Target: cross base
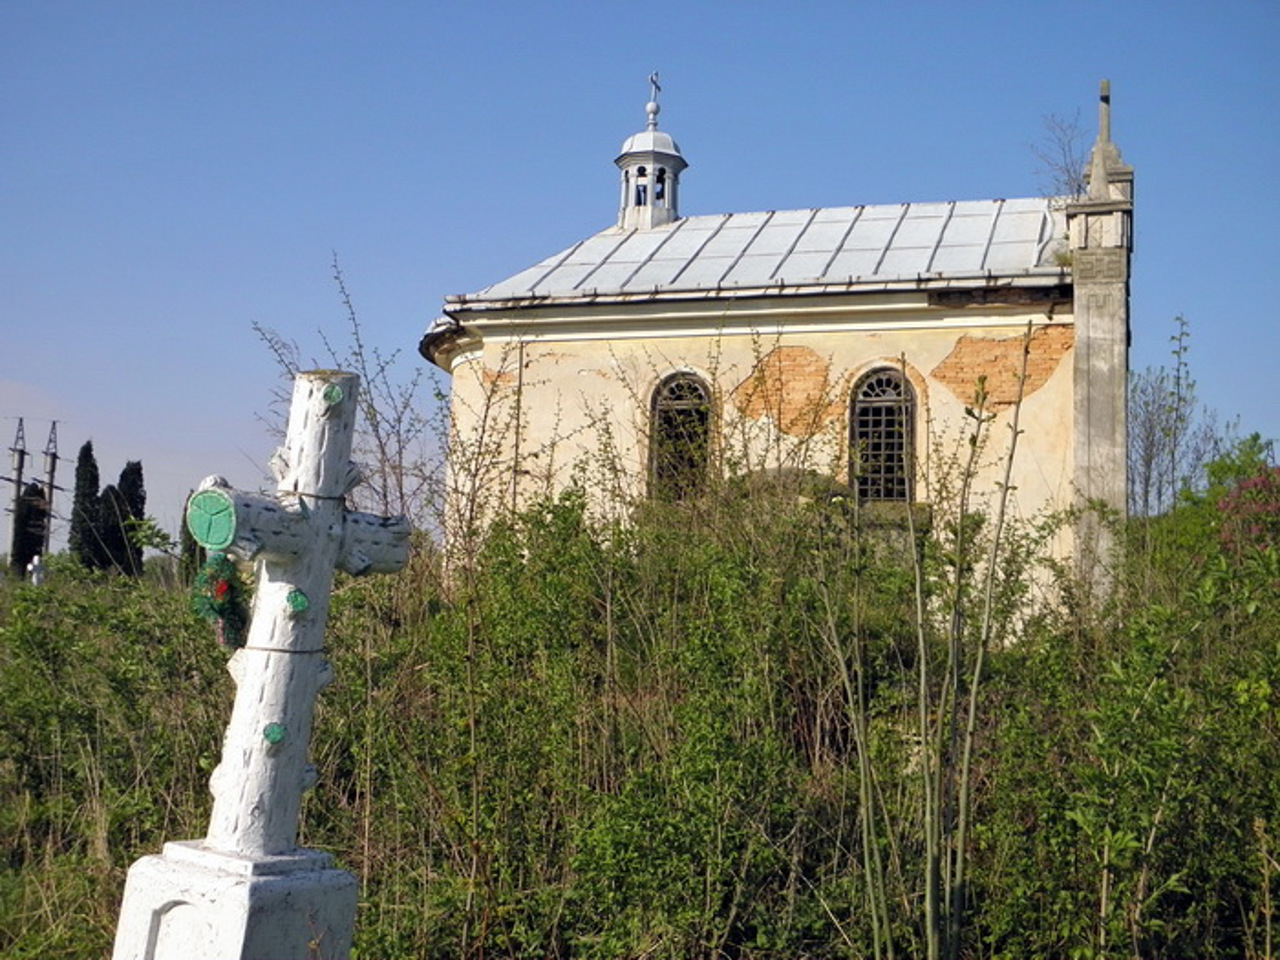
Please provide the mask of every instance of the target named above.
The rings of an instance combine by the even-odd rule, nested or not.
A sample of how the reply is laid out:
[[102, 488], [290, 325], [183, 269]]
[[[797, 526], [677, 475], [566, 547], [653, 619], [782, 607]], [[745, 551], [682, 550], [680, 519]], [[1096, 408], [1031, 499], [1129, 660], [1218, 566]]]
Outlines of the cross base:
[[357, 881], [350, 873], [334, 868], [329, 853], [301, 849], [285, 855], [251, 857], [209, 849], [201, 841], [167, 842], [161, 855], [141, 858], [129, 870], [112, 960], [344, 960], [348, 957], [357, 898]]

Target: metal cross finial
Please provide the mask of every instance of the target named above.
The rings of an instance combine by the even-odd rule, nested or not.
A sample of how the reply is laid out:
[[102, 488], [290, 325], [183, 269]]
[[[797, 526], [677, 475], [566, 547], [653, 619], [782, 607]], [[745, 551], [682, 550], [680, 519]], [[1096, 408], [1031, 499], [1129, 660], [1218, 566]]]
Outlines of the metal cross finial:
[[657, 116], [660, 110], [660, 106], [658, 102], [658, 96], [661, 90], [658, 77], [658, 72], [655, 71], [649, 75], [649, 81], [651, 85], [651, 97], [646, 106], [646, 112], [648, 119], [648, 129], [651, 131], [657, 129]]

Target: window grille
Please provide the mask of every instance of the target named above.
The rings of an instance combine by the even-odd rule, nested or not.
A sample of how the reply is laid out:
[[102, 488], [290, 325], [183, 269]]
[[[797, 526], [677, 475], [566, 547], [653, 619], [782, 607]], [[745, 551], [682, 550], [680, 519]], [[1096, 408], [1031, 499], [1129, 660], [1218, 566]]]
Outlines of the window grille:
[[870, 372], [858, 382], [853, 393], [850, 433], [850, 475], [855, 478], [860, 500], [911, 501], [913, 492], [914, 399], [912, 389], [898, 370], [882, 369]]
[[681, 500], [697, 495], [705, 486], [708, 462], [711, 414], [710, 391], [702, 380], [690, 374], [678, 374], [665, 380], [655, 391], [652, 404], [650, 448], [651, 494], [656, 499], [672, 501]]

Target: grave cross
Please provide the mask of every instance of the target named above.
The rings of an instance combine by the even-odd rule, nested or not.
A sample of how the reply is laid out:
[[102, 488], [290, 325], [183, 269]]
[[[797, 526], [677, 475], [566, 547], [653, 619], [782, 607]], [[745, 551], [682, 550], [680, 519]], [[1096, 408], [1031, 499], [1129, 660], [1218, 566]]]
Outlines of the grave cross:
[[208, 477], [187, 504], [187, 526], [202, 546], [256, 562], [257, 578], [248, 636], [228, 666], [238, 688], [220, 762], [209, 783], [215, 801], [205, 841], [168, 843], [162, 856], [142, 858], [129, 872], [114, 957], [194, 960], [218, 957], [341, 957], [349, 948], [355, 904], [355, 878], [333, 868], [328, 854], [296, 848], [301, 797], [316, 779], [307, 757], [316, 696], [333, 675], [322, 651], [334, 568], [354, 574], [397, 571], [407, 562], [410, 527], [403, 518], [388, 518], [346, 510], [344, 497], [362, 478], [349, 458], [357, 408], [358, 376], [332, 371], [301, 373], [295, 383], [286, 441], [270, 462], [279, 485], [274, 497], [234, 490], [220, 477]]
[[210, 782], [215, 801], [206, 843], [213, 848], [250, 855], [285, 853], [295, 846], [302, 791], [314, 784], [315, 772], [306, 762], [315, 696], [331, 679], [331, 670], [321, 654], [334, 566], [352, 574], [397, 571], [407, 560], [408, 522], [347, 510], [343, 498], [362, 478], [349, 458], [359, 379], [349, 374], [303, 373], [295, 388], [286, 443], [270, 461], [279, 486], [275, 498], [233, 490], [219, 476], [206, 479], [187, 507], [188, 528], [203, 547], [259, 562], [251, 622], [245, 646], [233, 656], [230, 668], [238, 687], [221, 761]]

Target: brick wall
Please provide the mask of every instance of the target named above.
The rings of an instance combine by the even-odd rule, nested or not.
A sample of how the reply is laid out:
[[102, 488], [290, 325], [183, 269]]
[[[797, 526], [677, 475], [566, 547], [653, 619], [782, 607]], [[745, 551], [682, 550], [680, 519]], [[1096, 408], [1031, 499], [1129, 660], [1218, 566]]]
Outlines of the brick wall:
[[[963, 335], [943, 361], [932, 370], [930, 376], [943, 384], [961, 401], [967, 403], [972, 402], [978, 377], [985, 374], [989, 410], [997, 411], [1011, 405], [1016, 401], [1022, 354], [1023, 337], [994, 338]], [[1049, 379], [1074, 345], [1074, 328], [1066, 324], [1050, 324], [1038, 328], [1032, 333], [1024, 394], [1027, 398], [1041, 388]]]

